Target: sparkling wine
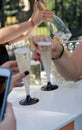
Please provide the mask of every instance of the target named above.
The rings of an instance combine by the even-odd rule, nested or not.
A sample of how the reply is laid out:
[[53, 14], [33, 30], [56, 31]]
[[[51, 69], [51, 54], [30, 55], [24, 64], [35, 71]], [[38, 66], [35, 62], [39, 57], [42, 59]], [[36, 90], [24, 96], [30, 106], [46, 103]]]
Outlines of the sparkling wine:
[[40, 70], [41, 72], [40, 67], [40, 62], [38, 61], [31, 60], [31, 74], [30, 83], [33, 85], [39, 85], [41, 83], [41, 79]]
[[41, 53], [41, 57], [43, 64], [44, 68], [46, 72], [47, 77], [47, 81], [50, 82], [50, 75], [51, 61], [51, 42], [47, 42], [43, 41], [45, 42], [41, 42], [37, 43], [39, 44], [40, 51]]
[[[62, 20], [63, 19], [61, 19], [57, 16], [55, 15], [53, 19], [51, 19], [51, 21], [47, 23], [48, 26], [52, 37], [57, 36], [59, 36], [64, 42], [69, 40], [70, 39], [72, 35], [70, 31], [67, 27]], [[46, 7], [41, 1], [42, 0], [38, 0], [38, 5], [39, 9], [43, 10], [47, 8]]]
[[57, 89], [59, 87], [57, 85], [53, 85], [51, 82], [50, 76], [51, 66], [51, 42], [44, 41], [42, 42], [38, 42], [39, 48], [40, 48], [41, 56], [41, 57], [43, 64], [47, 77], [47, 85], [43, 86], [41, 89], [44, 91], [49, 91]]
[[[26, 47], [20, 47], [22, 48], [18, 48], [14, 50], [17, 62], [20, 72], [23, 71], [29, 70], [28, 71], [30, 72], [31, 56], [30, 51], [30, 49]], [[30, 75], [26, 76], [24, 77], [26, 78], [23, 78], [24, 83], [25, 87], [26, 95], [29, 95], [29, 89], [30, 79]]]

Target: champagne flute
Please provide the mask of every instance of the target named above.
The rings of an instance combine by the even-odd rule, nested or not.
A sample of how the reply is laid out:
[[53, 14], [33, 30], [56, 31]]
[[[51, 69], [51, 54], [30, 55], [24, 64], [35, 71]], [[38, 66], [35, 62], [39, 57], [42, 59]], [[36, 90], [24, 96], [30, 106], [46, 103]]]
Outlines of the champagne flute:
[[40, 48], [41, 56], [41, 57], [45, 71], [46, 71], [47, 79], [47, 85], [43, 86], [41, 89], [44, 91], [50, 91], [58, 88], [58, 86], [56, 85], [52, 85], [51, 83], [50, 76], [51, 62], [51, 42], [44, 41], [42, 42], [38, 42], [39, 48]]
[[[49, 28], [51, 35], [52, 39], [54, 36], [59, 36], [64, 42], [68, 41], [71, 37], [72, 35], [70, 31], [62, 20], [63, 19], [61, 19], [57, 16], [55, 15], [53, 19], [51, 19], [49, 23], [48, 21], [47, 24]], [[43, 0], [38, 0], [38, 6], [40, 10], [45, 10], [47, 8], [43, 2], [41, 1]]]
[[65, 44], [67, 40], [68, 41], [71, 37], [72, 35], [70, 31], [61, 19], [57, 16], [56, 15], [53, 19], [52, 18], [50, 22], [48, 22], [48, 26], [51, 34], [52, 39], [54, 36], [59, 36], [63, 41]]
[[[31, 67], [31, 54], [30, 49], [25, 46], [24, 47], [16, 48], [14, 51], [16, 58], [17, 63], [20, 71], [23, 71], [28, 70], [30, 73]], [[29, 105], [37, 103], [39, 100], [40, 99], [35, 98], [31, 98], [30, 93], [30, 75], [26, 76], [23, 78], [23, 80], [25, 86], [26, 98], [20, 101], [19, 104], [24, 105]]]

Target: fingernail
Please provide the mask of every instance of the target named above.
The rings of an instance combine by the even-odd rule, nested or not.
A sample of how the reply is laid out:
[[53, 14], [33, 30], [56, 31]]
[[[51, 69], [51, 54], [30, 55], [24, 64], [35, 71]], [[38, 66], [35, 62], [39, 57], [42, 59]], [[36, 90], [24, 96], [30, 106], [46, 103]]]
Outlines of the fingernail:
[[29, 71], [26, 71], [24, 72], [25, 76], [29, 74]]
[[34, 58], [35, 61], [38, 61], [36, 60], [38, 59]]
[[39, 56], [40, 56], [40, 53], [38, 52], [35, 53]]
[[41, 61], [40, 57], [39, 59], [38, 57], [38, 61]]
[[34, 43], [35, 46], [38, 47], [37, 43]]

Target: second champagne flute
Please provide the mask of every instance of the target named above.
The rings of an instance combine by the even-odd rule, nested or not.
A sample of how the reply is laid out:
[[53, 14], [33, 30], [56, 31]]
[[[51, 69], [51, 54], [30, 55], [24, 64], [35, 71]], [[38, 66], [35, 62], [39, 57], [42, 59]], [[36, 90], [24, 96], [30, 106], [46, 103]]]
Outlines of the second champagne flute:
[[41, 57], [45, 71], [46, 71], [47, 79], [47, 85], [43, 86], [41, 89], [44, 91], [49, 91], [54, 90], [58, 88], [58, 86], [56, 85], [51, 84], [50, 74], [51, 68], [51, 42], [44, 41], [42, 42], [38, 42], [39, 47], [39, 49], [40, 47]]

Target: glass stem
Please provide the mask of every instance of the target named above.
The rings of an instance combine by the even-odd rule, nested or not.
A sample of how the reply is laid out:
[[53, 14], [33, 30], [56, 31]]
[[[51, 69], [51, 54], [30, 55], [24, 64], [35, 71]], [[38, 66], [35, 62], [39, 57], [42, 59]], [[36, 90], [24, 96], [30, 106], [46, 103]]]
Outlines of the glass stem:
[[47, 85], [48, 88], [52, 87], [51, 86], [51, 82], [48, 82]]

